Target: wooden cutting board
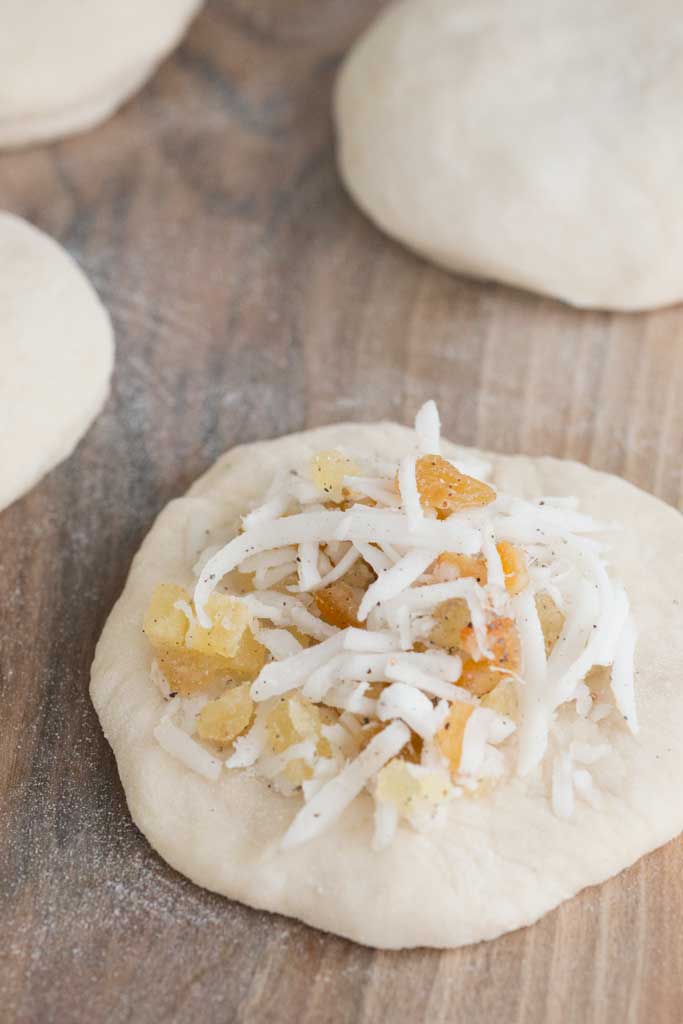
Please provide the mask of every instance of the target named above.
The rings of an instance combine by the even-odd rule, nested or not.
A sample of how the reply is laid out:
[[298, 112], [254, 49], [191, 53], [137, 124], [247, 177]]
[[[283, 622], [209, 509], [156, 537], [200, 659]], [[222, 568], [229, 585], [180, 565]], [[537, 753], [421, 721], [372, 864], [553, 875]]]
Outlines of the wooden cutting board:
[[435, 1022], [670, 1022], [683, 1020], [683, 844], [676, 840], [605, 885], [586, 891], [532, 927], [480, 946], [449, 952], [379, 953], [205, 893], [172, 871], [154, 854], [130, 821], [113, 760], [87, 696], [89, 668], [98, 634], [125, 578], [132, 555], [158, 512], [230, 445], [331, 421], [388, 417], [408, 422], [425, 397], [438, 399], [449, 438], [505, 451], [564, 455], [622, 475], [678, 507], [683, 501], [683, 308], [630, 316], [576, 312], [560, 304], [495, 285], [469, 282], [432, 268], [380, 235], [351, 204], [336, 178], [329, 108], [331, 84], [341, 53], [379, 5], [374, 0], [217, 0], [199, 17], [183, 47], [136, 99], [106, 125], [68, 142], [0, 156], [0, 206], [26, 216], [62, 241], [88, 271], [114, 318], [118, 345], [113, 394], [104, 412], [73, 458], [0, 518], [0, 804], [0, 1017], [5, 1021], [70, 1024], [170, 1022]]

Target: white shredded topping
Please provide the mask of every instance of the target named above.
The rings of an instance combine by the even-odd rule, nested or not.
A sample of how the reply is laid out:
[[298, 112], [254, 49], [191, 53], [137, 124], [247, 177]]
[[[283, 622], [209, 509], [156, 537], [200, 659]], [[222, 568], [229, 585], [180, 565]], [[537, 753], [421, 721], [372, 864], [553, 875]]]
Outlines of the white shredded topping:
[[171, 718], [163, 717], [154, 729], [154, 736], [162, 749], [193, 771], [212, 781], [216, 781], [220, 774], [222, 766], [220, 761], [214, 757], [186, 732], [173, 722]]
[[[419, 474], [441, 455], [440, 421], [435, 404], [428, 401], [416, 416], [414, 444], [394, 461], [340, 449], [317, 460], [315, 471], [278, 472], [260, 504], [242, 518], [242, 533], [200, 557], [194, 596], [173, 602], [193, 626], [230, 628], [229, 618], [213, 623], [208, 600], [215, 590], [234, 592], [232, 572], [246, 582], [237, 593], [248, 610], [250, 629], [263, 654], [247, 689], [254, 706], [251, 721], [225, 752], [197, 736], [197, 720], [204, 707], [226, 690], [220, 682], [191, 697], [173, 696], [172, 665], [162, 671], [163, 658], [152, 663], [151, 678], [165, 702], [154, 734], [164, 750], [191, 770], [215, 782], [223, 769], [246, 770], [303, 803], [282, 840], [283, 850], [313, 839], [333, 824], [363, 789], [374, 802], [374, 850], [386, 849], [404, 823], [417, 830], [437, 827], [452, 799], [515, 774], [548, 780], [548, 800], [559, 819], [571, 819], [577, 800], [599, 811], [602, 798], [596, 782], [613, 753], [609, 732], [620, 727], [638, 733], [634, 682], [635, 628], [626, 591], [607, 571], [606, 527], [585, 514], [571, 496], [529, 500], [487, 490], [483, 505], [438, 514], [418, 488], [417, 459], [429, 455]], [[514, 544], [527, 570], [517, 588], [504, 573], [500, 543]], [[491, 468], [475, 455], [449, 462], [459, 473], [485, 479]], [[439, 638], [445, 606], [457, 625], [448, 642]], [[457, 556], [473, 556], [487, 568], [476, 577], [471, 561]], [[344, 503], [330, 500], [343, 487]], [[343, 601], [331, 616], [328, 604]]]
[[357, 617], [360, 622], [365, 621], [369, 611], [377, 605], [385, 602], [397, 596], [407, 590], [424, 572], [433, 560], [433, 552], [416, 549], [411, 551], [389, 568], [380, 573], [376, 581], [369, 586], [360, 604]]
[[416, 474], [416, 457], [412, 455], [406, 455], [399, 464], [398, 477], [399, 488], [402, 504], [407, 516], [409, 527], [412, 531], [417, 529], [424, 518], [424, 514], [417, 485]]
[[401, 722], [393, 722], [372, 739], [366, 748], [337, 775], [322, 787], [298, 813], [281, 841], [281, 848], [285, 850], [314, 838], [325, 830], [346, 808], [362, 790], [367, 782], [393, 757], [403, 748], [410, 738], [410, 730]]
[[420, 454], [440, 454], [440, 418], [436, 404], [433, 400], [429, 400], [419, 410], [415, 419], [415, 430], [418, 448]]

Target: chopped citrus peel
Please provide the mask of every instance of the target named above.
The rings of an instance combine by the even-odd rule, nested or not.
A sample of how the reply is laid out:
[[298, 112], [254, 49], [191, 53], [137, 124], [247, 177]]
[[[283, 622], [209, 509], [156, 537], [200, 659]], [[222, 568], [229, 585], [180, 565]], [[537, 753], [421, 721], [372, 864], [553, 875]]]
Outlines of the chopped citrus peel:
[[497, 494], [492, 488], [483, 482], [461, 473], [449, 462], [439, 455], [424, 455], [416, 461], [416, 483], [423, 510], [436, 512], [438, 519], [445, 519], [453, 513], [467, 509], [482, 507], [494, 501]]
[[460, 766], [465, 729], [468, 721], [474, 710], [474, 705], [460, 701], [455, 701], [451, 706], [445, 722], [437, 734], [437, 743], [440, 750], [449, 763], [450, 772], [453, 777], [457, 776]]
[[357, 617], [363, 592], [342, 581], [337, 581], [315, 593], [315, 602], [321, 618], [330, 625], [343, 629], [350, 626], [361, 627]]
[[505, 580], [506, 591], [513, 596], [518, 594], [529, 584], [529, 575], [525, 555], [519, 548], [507, 541], [500, 541], [496, 546], [497, 551], [500, 558]]
[[[627, 651], [634, 642], [627, 597], [608, 577], [597, 544], [583, 537], [599, 526], [557, 498], [531, 502], [505, 495], [441, 455], [437, 413], [429, 402], [417, 416], [415, 444], [394, 461], [332, 449], [315, 453], [305, 473], [291, 472], [243, 522], [243, 531], [204, 561], [193, 598], [178, 584], [161, 584], [153, 594], [143, 624], [161, 679], [152, 674], [168, 703], [158, 732], [164, 749], [211, 780], [221, 768], [249, 771], [283, 794], [301, 793], [302, 805], [282, 841], [285, 848], [309, 840], [336, 821], [353, 798], [364, 791], [375, 801], [375, 848], [390, 843], [400, 820], [419, 830], [434, 826], [451, 800], [466, 794], [481, 800], [514, 772], [525, 774], [542, 762], [552, 724], [560, 715], [597, 740], [608, 699], [635, 730], [632, 663], [616, 662], [622, 635]], [[251, 582], [238, 593], [227, 593], [240, 572]], [[587, 769], [582, 766], [578, 777], [585, 793]]]
[[[488, 568], [486, 560], [483, 556], [471, 556], [453, 552], [443, 552], [429, 568], [430, 574], [437, 580], [443, 582], [459, 578], [472, 578], [483, 587], [488, 584]], [[528, 568], [524, 554], [519, 548], [506, 541], [501, 541], [495, 546], [501, 562], [507, 592], [513, 596], [521, 592], [529, 582]]]
[[483, 696], [496, 687], [501, 680], [501, 673], [518, 674], [521, 667], [521, 651], [519, 639], [514, 621], [509, 618], [495, 616], [487, 623], [486, 632], [489, 656], [485, 655], [480, 651], [472, 625], [468, 624], [462, 630], [460, 636], [460, 646], [466, 656], [459, 684], [477, 696]]

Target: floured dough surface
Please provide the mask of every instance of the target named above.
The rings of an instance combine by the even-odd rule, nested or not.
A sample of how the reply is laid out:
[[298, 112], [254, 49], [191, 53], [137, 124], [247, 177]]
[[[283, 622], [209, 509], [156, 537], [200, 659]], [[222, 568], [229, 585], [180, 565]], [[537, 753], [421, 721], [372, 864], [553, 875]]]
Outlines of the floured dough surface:
[[0, 434], [0, 510], [22, 495], [50, 470], [69, 455], [101, 409], [108, 393], [114, 353], [113, 334], [108, 314], [81, 269], [55, 241], [25, 221], [7, 213], [0, 213]]
[[[371, 850], [372, 810], [370, 797], [356, 800], [328, 832], [307, 844], [282, 853], [277, 843], [299, 808], [299, 799], [281, 796], [247, 773], [225, 771], [216, 783], [195, 775], [159, 747], [152, 734], [165, 701], [148, 677], [152, 653], [141, 629], [144, 612], [159, 580], [191, 586], [191, 569], [201, 549], [232, 537], [242, 514], [260, 500], [277, 469], [304, 467], [314, 452], [338, 446], [395, 459], [409, 449], [413, 432], [393, 424], [333, 426], [237, 449], [224, 455], [184, 498], [171, 502], [158, 518], [135, 559], [124, 592], [110, 616], [98, 646], [92, 672], [91, 695], [116, 759], [132, 816], [152, 845], [172, 866], [202, 886], [256, 907], [296, 917], [321, 928], [376, 947], [455, 946], [490, 938], [533, 921], [587, 885], [601, 882], [679, 833], [683, 825], [683, 748], [679, 741], [683, 720], [683, 692], [679, 680], [683, 643], [679, 598], [683, 564], [683, 520], [678, 512], [623, 481], [575, 463], [546, 458], [493, 456], [492, 481], [505, 491], [529, 498], [544, 494], [577, 496], [589, 515], [621, 523], [610, 558], [612, 571], [627, 587], [639, 633], [636, 682], [641, 731], [636, 739], [617, 721], [609, 734], [619, 768], [599, 811], [581, 803], [570, 822], [553, 816], [541, 770], [527, 779], [510, 778], [486, 797], [458, 800], [449, 806], [445, 827], [423, 834], [400, 828], [392, 845], [379, 853]], [[443, 453], [452, 458], [467, 452], [444, 442]]]
[[0, 0], [0, 146], [11, 147], [54, 139], [88, 129], [110, 115], [151, 76], [159, 62], [175, 47], [201, 4], [201, 0], [87, 0]]
[[351, 194], [370, 217], [389, 234], [447, 268], [549, 294], [581, 307], [634, 310], [674, 303], [683, 299], [683, 198], [679, 184], [683, 152], [683, 23], [676, 0], [537, 0], [403, 0], [386, 8], [353, 48], [337, 80], [336, 109], [340, 171]]

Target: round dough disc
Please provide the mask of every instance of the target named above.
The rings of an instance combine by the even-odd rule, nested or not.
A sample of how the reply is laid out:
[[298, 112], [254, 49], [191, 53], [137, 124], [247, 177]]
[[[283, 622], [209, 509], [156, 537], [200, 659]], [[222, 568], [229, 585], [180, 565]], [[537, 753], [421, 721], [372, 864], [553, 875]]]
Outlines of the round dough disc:
[[151, 76], [158, 64], [177, 44], [201, 4], [201, 0], [65, 0], [0, 0], [2, 31], [0, 35], [0, 147], [13, 147], [59, 138], [88, 129], [108, 117]]
[[112, 329], [108, 314], [80, 268], [55, 241], [25, 221], [6, 213], [0, 213], [0, 357], [2, 366], [0, 384], [0, 511], [31, 488], [39, 479], [70, 454], [101, 409], [108, 394], [114, 351]]
[[[151, 652], [140, 626], [153, 589], [161, 581], [192, 585], [191, 568], [204, 545], [223, 542], [235, 533], [239, 515], [258, 502], [277, 469], [305, 466], [314, 452], [338, 446], [395, 459], [411, 448], [413, 432], [394, 424], [346, 425], [325, 428], [229, 451], [182, 499], [171, 502], [159, 517], [135, 559], [124, 592], [110, 616], [98, 646], [92, 672], [91, 695], [116, 759], [131, 814], [152, 845], [172, 866], [202, 886], [256, 907], [297, 917], [313, 925], [372, 946], [391, 948], [419, 946], [452, 947], [493, 937], [531, 922], [584, 887], [605, 880], [681, 831], [683, 824], [683, 744], [683, 690], [679, 684], [683, 645], [679, 599], [683, 565], [683, 519], [678, 512], [623, 481], [575, 463], [546, 458], [491, 456], [494, 482], [506, 491], [528, 497], [545, 494], [578, 496], [585, 512], [621, 523], [610, 558], [614, 572], [627, 586], [640, 635], [637, 659], [637, 695], [641, 728], [636, 740], [618, 720], [609, 736], [625, 774], [619, 793], [605, 792], [600, 811], [582, 802], [570, 822], [554, 817], [542, 778], [509, 779], [487, 796], [452, 802], [445, 825], [423, 835], [401, 827], [392, 845], [379, 853], [372, 851], [372, 800], [358, 798], [328, 832], [305, 845], [282, 852], [277, 843], [299, 807], [298, 799], [283, 797], [247, 773], [226, 771], [215, 784], [195, 775], [161, 749], [152, 735], [164, 702], [149, 676]], [[468, 452], [445, 443], [444, 453], [456, 458]]]
[[439, 265], [474, 276], [498, 280], [557, 297], [579, 307], [639, 310], [683, 300], [683, 194], [679, 185], [683, 157], [683, 20], [676, 0], [517, 0], [402, 0], [382, 14], [353, 48], [339, 76], [336, 94], [339, 166], [349, 192], [381, 228]]

